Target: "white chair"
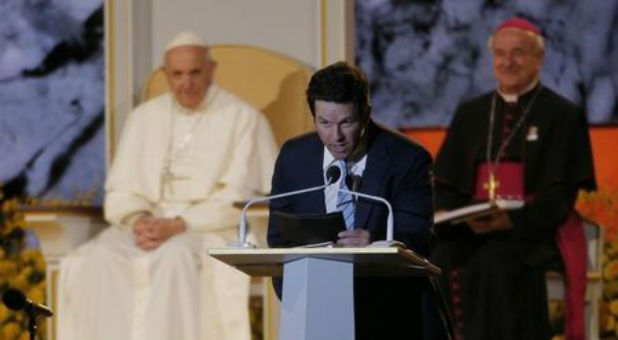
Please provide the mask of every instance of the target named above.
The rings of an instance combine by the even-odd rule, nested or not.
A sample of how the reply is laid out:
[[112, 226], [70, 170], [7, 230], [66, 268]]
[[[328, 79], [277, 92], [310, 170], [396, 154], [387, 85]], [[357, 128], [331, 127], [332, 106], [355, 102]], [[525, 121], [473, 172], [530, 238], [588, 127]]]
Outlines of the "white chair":
[[[305, 90], [310, 78], [313, 73], [313, 69], [306, 65], [282, 54], [253, 46], [224, 44], [210, 46], [211, 57], [218, 62], [214, 78], [215, 82], [220, 86], [231, 91], [245, 100], [264, 113], [272, 128], [277, 143], [280, 147], [286, 139], [313, 130], [313, 122], [306, 103]], [[153, 73], [146, 82], [141, 94], [141, 99], [146, 100], [169, 91], [163, 70], [159, 67]]]

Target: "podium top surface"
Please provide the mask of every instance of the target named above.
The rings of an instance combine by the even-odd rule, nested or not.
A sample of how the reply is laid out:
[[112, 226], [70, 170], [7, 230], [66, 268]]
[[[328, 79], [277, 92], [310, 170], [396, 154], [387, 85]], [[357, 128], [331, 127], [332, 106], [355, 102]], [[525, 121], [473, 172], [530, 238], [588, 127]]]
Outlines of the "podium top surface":
[[209, 255], [251, 276], [283, 276], [283, 264], [306, 258], [312, 258], [351, 263], [355, 265], [355, 275], [360, 276], [417, 276], [440, 275], [441, 269], [431, 263], [426, 259], [410, 250], [396, 247], [334, 247], [330, 248], [213, 248], [208, 251]]

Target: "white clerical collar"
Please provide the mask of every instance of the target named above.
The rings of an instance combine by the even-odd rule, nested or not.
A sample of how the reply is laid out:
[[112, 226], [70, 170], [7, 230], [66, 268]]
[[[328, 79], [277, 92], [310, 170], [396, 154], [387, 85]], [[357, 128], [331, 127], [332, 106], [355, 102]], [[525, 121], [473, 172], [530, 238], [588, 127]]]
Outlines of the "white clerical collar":
[[503, 93], [498, 87], [497, 91], [504, 101], [508, 103], [516, 103], [520, 97], [524, 95], [530, 91], [537, 86], [539, 82], [538, 78], [536, 78], [529, 86], [519, 93], [517, 94], [509, 94]]
[[[351, 164], [351, 168], [347, 169], [347, 171], [352, 173], [355, 175], [362, 176], [366, 166], [367, 158], [367, 154], [365, 154], [360, 160], [356, 162]], [[323, 162], [323, 169], [324, 173], [335, 161], [335, 158], [324, 145]], [[350, 164], [347, 165], [350, 166]]]
[[219, 89], [217, 85], [213, 83], [211, 83], [204, 98], [200, 104], [196, 108], [190, 109], [184, 107], [177, 102], [176, 98], [172, 95], [174, 105], [177, 112], [183, 114], [188, 115], [192, 115], [196, 113], [203, 113], [210, 105]]

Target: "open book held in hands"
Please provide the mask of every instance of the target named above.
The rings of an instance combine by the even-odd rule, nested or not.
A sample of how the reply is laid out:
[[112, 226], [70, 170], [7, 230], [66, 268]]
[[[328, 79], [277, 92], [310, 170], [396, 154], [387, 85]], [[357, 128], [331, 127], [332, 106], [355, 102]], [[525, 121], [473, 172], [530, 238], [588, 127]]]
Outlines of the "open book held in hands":
[[519, 161], [501, 161], [492, 165], [486, 162], [478, 164], [475, 189], [474, 194], [472, 199], [479, 203], [474, 203], [451, 211], [439, 212], [434, 215], [434, 224], [448, 223], [455, 224], [470, 220], [487, 216], [500, 211], [509, 211], [523, 208], [525, 201], [521, 198], [524, 197], [523, 164]]
[[501, 199], [499, 198], [492, 202], [488, 201], [474, 204], [453, 210], [449, 211], [438, 212], [434, 216], [434, 224], [439, 224], [449, 222], [450, 224], [454, 224], [488, 215], [498, 211], [508, 211], [522, 208], [524, 204], [524, 200], [510, 199]]

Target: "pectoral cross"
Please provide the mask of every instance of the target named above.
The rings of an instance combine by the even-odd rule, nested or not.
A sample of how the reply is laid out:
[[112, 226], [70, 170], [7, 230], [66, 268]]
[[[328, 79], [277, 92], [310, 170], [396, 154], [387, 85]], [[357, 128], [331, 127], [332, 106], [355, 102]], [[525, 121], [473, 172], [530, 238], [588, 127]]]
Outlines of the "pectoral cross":
[[171, 162], [172, 162], [170, 158], [166, 157], [163, 171], [161, 179], [162, 185], [161, 189], [162, 191], [162, 197], [166, 197], [168, 193], [169, 194], [174, 195], [173, 182], [175, 181], [182, 180], [186, 180], [190, 178], [186, 176], [181, 176], [175, 173], [172, 169]]
[[495, 176], [494, 176], [493, 172], [490, 172], [489, 175], [488, 181], [484, 182], [483, 188], [488, 191], [488, 195], [490, 202], [494, 202], [496, 197], [496, 189], [500, 186], [500, 182], [496, 180]]
[[175, 177], [168, 167], [166, 167], [163, 172], [161, 180], [162, 182], [162, 188], [161, 186], [162, 193], [162, 197], [166, 197], [166, 189], [168, 193], [173, 193], [173, 188], [172, 183]]

